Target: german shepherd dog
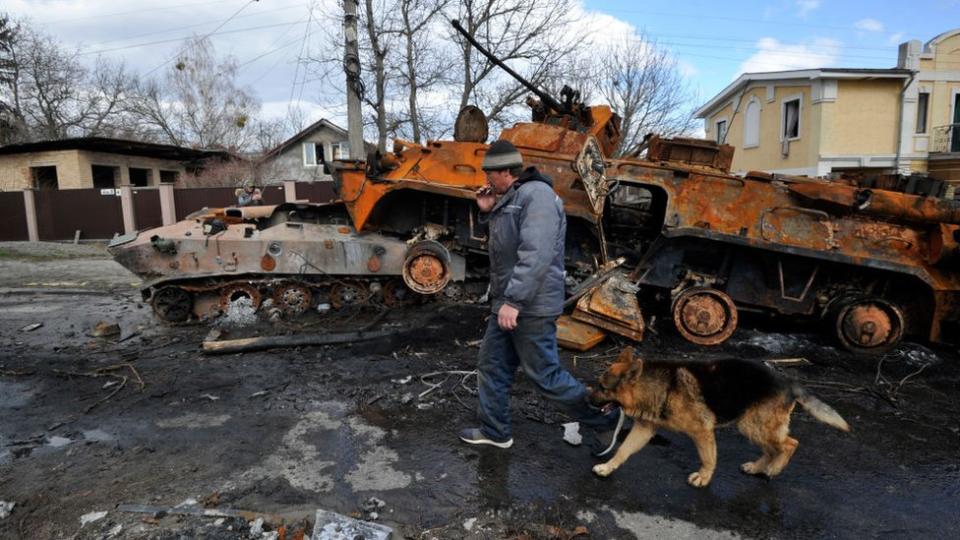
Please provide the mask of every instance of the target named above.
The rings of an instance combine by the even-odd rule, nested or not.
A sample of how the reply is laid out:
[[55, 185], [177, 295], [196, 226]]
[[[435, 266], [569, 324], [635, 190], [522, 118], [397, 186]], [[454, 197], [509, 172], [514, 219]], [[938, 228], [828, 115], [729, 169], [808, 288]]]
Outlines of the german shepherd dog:
[[715, 472], [717, 457], [714, 427], [734, 422], [745, 437], [762, 449], [762, 454], [757, 460], [741, 464], [741, 470], [748, 474], [772, 477], [782, 472], [797, 448], [799, 441], [789, 436], [790, 413], [799, 402], [814, 418], [841, 431], [849, 431], [849, 425], [836, 411], [797, 385], [778, 377], [775, 371], [760, 363], [734, 359], [705, 362], [648, 362], [634, 356], [632, 347], [622, 350], [617, 360], [600, 376], [598, 388], [592, 391], [590, 399], [594, 405], [603, 406], [616, 401], [634, 421], [633, 427], [610, 461], [593, 466], [593, 472], [602, 477], [608, 476], [648, 443], [658, 427], [684, 433], [694, 441], [701, 463], [700, 469], [690, 474], [687, 480], [692, 487], [706, 487]]

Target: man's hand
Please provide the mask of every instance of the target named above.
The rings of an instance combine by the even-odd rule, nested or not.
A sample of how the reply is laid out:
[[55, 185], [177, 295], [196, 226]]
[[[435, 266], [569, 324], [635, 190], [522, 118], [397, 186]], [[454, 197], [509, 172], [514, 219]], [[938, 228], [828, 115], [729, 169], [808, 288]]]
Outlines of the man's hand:
[[498, 324], [501, 329], [505, 331], [511, 331], [516, 328], [519, 311], [518, 309], [507, 304], [503, 304], [498, 312]]
[[490, 212], [493, 208], [496, 202], [496, 195], [490, 186], [485, 186], [477, 190], [476, 195], [477, 203], [480, 211], [486, 213]]

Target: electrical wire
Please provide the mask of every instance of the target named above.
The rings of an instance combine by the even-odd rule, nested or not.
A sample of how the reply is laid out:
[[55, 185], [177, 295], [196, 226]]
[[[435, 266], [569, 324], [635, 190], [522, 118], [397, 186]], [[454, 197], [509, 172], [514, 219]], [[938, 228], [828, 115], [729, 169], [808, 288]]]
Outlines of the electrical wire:
[[[205, 39], [215, 34], [244, 10], [252, 4], [260, 0], [248, 0], [248, 1], [213, 30], [207, 34], [201, 37], [198, 41]], [[148, 76], [155, 72], [176, 58], [184, 52], [185, 48], [181, 48], [178, 52], [162, 63], [145, 73], [145, 76]]]

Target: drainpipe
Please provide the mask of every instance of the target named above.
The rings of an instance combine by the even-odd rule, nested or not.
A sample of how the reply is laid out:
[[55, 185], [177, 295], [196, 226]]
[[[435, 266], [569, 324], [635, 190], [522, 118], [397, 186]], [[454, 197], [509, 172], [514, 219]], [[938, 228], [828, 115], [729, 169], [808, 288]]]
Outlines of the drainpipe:
[[913, 70], [908, 80], [901, 90], [899, 98], [899, 110], [897, 128], [896, 156], [895, 161], [895, 174], [900, 174], [901, 150], [903, 135], [902, 130], [904, 122], [903, 113], [904, 115], [904, 99], [905, 93], [914, 80], [918, 72]]

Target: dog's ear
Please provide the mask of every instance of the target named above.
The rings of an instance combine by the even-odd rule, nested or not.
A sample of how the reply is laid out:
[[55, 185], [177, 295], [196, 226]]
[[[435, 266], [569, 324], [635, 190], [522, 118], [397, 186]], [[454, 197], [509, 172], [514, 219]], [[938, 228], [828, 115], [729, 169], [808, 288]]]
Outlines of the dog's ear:
[[639, 357], [634, 357], [633, 361], [631, 362], [630, 367], [627, 373], [628, 380], [634, 381], [642, 376], [644, 368], [644, 361]]
[[632, 346], [628, 346], [622, 350], [617, 358], [614, 363], [629, 363], [633, 360], [634, 356], [634, 350]]

